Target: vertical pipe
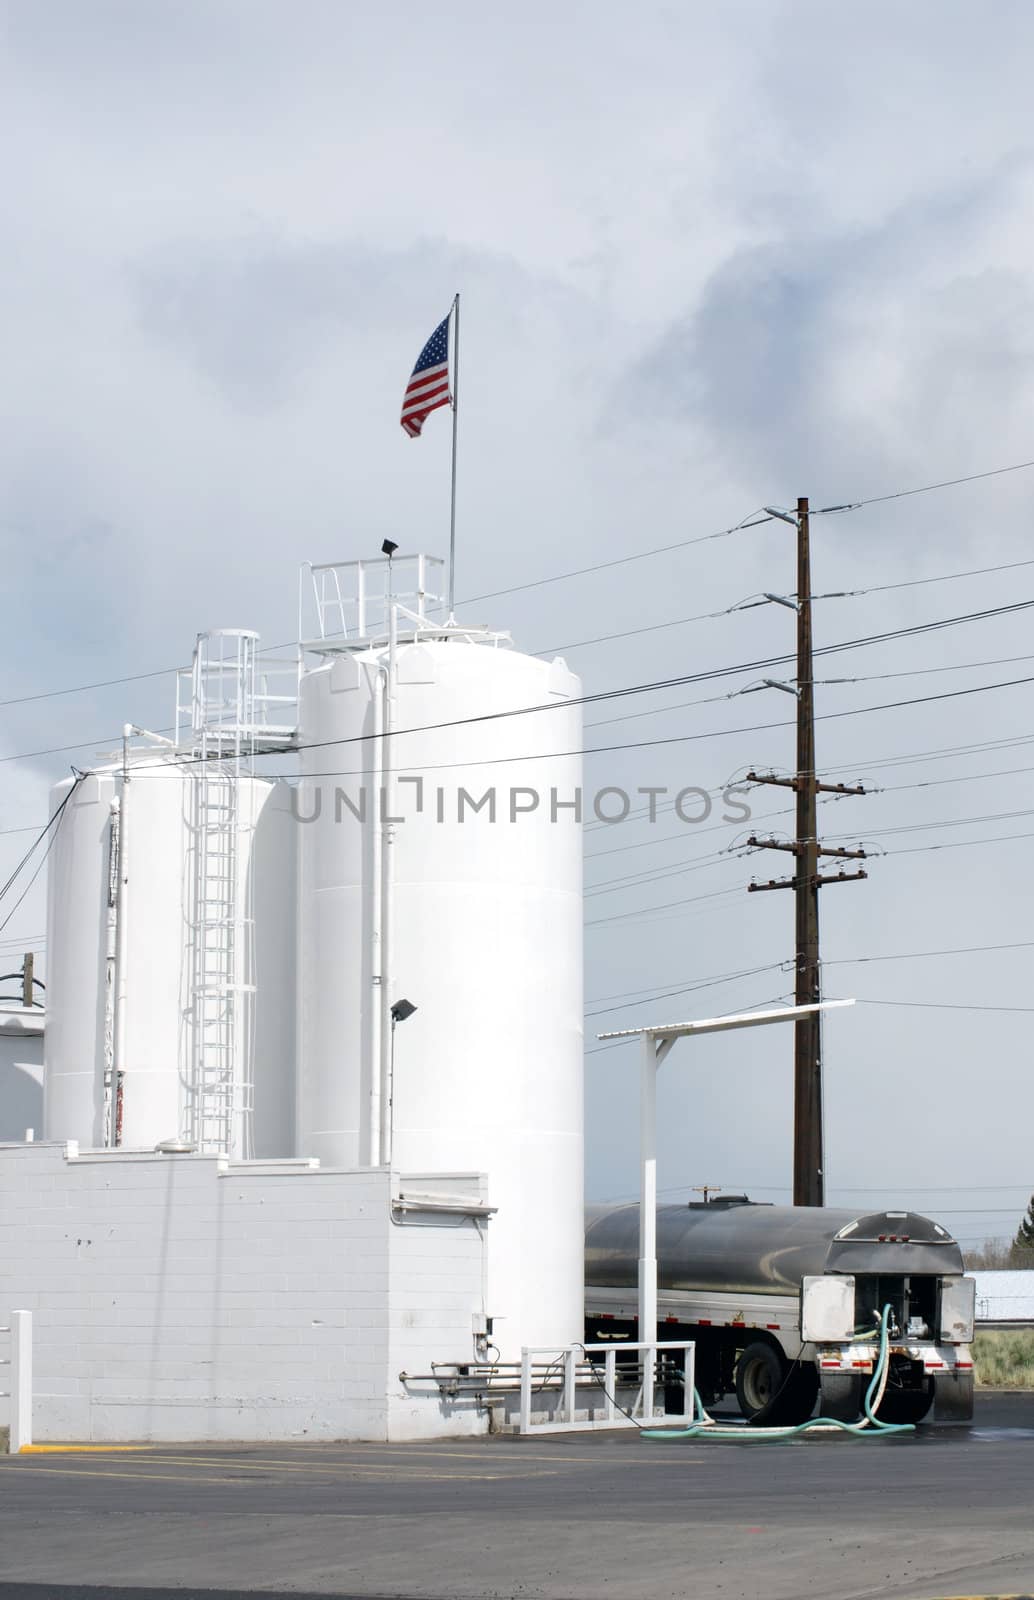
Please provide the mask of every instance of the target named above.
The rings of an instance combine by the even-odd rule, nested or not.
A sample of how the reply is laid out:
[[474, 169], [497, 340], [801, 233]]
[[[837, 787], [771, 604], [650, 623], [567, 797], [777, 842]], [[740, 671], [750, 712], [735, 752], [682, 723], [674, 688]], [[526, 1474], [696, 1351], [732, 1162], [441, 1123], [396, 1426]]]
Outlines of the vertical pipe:
[[111, 1147], [114, 1141], [116, 1024], [118, 969], [118, 948], [120, 864], [120, 797], [114, 796], [110, 802], [108, 879], [107, 894], [103, 1042], [104, 1057], [103, 1076], [103, 1120], [102, 1139], [105, 1147]]
[[123, 758], [122, 793], [120, 798], [116, 928], [114, 1043], [111, 1082], [111, 1146], [121, 1145], [122, 1108], [126, 1063], [125, 1047], [128, 997], [128, 897], [130, 860], [128, 848], [129, 838], [128, 820], [129, 816], [128, 796], [131, 781], [128, 754], [128, 742], [132, 728], [128, 724], [123, 731]]
[[373, 700], [372, 759], [369, 775], [370, 813], [370, 875], [371, 974], [367, 1062], [368, 1073], [366, 1123], [360, 1135], [360, 1164], [372, 1167], [379, 1164], [381, 1133], [381, 1059], [380, 1055], [381, 997], [386, 978], [383, 963], [381, 908], [382, 904], [382, 830], [379, 808], [383, 802], [384, 785], [383, 746], [384, 705], [387, 697], [387, 668], [381, 671]]
[[394, 790], [392, 776], [392, 733], [394, 724], [397, 664], [397, 608], [393, 601], [389, 605], [389, 635], [387, 670], [385, 678], [382, 771], [383, 785], [380, 797], [382, 812], [381, 879], [381, 961], [379, 1053], [381, 1079], [380, 1100], [380, 1165], [390, 1166], [393, 1152], [393, 1089], [391, 1065], [391, 955], [392, 881], [393, 877], [392, 860], [395, 832], [395, 819], [393, 813]]
[[531, 1424], [531, 1381], [532, 1353], [528, 1347], [523, 1347], [521, 1353], [520, 1400], [520, 1434], [528, 1434]]
[[[656, 1180], [656, 1096], [657, 1062], [656, 1044], [652, 1034], [645, 1031], [641, 1037], [640, 1127], [640, 1237], [638, 1271], [639, 1341], [654, 1344], [657, 1337]], [[647, 1418], [653, 1411], [653, 1364], [651, 1352], [642, 1350], [643, 1389], [643, 1413]]]

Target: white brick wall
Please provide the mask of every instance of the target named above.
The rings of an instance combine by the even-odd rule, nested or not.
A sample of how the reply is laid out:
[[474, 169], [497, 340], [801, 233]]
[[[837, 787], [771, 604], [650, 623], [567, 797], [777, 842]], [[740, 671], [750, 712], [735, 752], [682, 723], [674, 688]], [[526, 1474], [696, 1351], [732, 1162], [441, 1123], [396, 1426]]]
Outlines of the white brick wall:
[[431, 1363], [472, 1358], [472, 1319], [482, 1308], [482, 1238], [475, 1221], [452, 1215], [391, 1220], [387, 1173], [254, 1164], [221, 1170], [216, 1158], [88, 1152], [69, 1160], [64, 1145], [0, 1146], [0, 1323], [11, 1308], [33, 1311], [37, 1440], [135, 1440], [401, 1438], [484, 1431], [486, 1420], [469, 1402], [442, 1403], [434, 1386], [407, 1387], [398, 1380], [400, 1370], [429, 1372]]

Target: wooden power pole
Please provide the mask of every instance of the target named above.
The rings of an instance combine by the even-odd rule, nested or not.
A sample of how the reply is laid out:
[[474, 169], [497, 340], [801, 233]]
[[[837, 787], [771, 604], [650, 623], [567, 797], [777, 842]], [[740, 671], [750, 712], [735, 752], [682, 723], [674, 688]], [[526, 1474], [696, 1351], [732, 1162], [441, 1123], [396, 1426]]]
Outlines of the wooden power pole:
[[[749, 893], [792, 887], [795, 895], [795, 1004], [814, 1005], [821, 999], [818, 897], [821, 885], [867, 878], [866, 870], [822, 875], [819, 871], [820, 857], [864, 860], [866, 851], [821, 847], [817, 832], [817, 794], [865, 795], [864, 787], [819, 783], [816, 772], [809, 508], [808, 498], [798, 499], [796, 517], [785, 516], [797, 529], [797, 665], [796, 774], [792, 779], [749, 772], [749, 781], [792, 788], [796, 795], [796, 835], [793, 843], [749, 836], [749, 846], [790, 851], [797, 857], [794, 878], [749, 884]], [[815, 1012], [795, 1021], [793, 1205], [820, 1206], [824, 1204], [823, 1118], [820, 1013]]]

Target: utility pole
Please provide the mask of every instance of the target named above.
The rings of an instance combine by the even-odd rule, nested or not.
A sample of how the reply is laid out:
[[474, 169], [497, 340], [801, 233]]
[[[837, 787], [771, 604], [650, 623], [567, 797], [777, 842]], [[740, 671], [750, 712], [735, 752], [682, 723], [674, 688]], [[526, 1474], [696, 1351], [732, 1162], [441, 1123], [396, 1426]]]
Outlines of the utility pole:
[[34, 1004], [34, 954], [28, 951], [23, 957], [22, 974], [23, 995], [22, 1000], [23, 1007], [28, 1008]]
[[[795, 602], [785, 601], [797, 611], [797, 707], [796, 774], [792, 779], [749, 772], [748, 781], [792, 788], [796, 795], [796, 835], [793, 843], [749, 836], [750, 847], [790, 851], [797, 859], [793, 878], [750, 883], [748, 892], [793, 888], [795, 897], [795, 1004], [816, 1006], [821, 997], [818, 897], [821, 885], [867, 878], [866, 870], [821, 875], [818, 867], [822, 856], [864, 861], [866, 851], [821, 847], [817, 829], [817, 796], [820, 791], [846, 795], [864, 795], [863, 787], [818, 783], [816, 770], [810, 550], [809, 499], [798, 498], [796, 516], [768, 510], [797, 527], [797, 588]], [[795, 1022], [793, 1205], [821, 1207], [824, 1203], [823, 1117], [820, 1012], [812, 1012]]]

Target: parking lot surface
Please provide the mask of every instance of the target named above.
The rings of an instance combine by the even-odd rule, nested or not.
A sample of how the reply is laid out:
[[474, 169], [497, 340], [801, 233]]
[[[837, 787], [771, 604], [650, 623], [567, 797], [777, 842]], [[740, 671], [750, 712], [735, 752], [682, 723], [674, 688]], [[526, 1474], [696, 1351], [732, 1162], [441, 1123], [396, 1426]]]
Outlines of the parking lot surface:
[[821, 1436], [780, 1444], [648, 1443], [633, 1431], [398, 1445], [291, 1445], [68, 1450], [0, 1459], [0, 1600], [93, 1600], [115, 1588], [121, 1600], [216, 1593], [220, 1599], [271, 1592], [430, 1600], [649, 1600], [704, 1595], [802, 1600], [1030, 1593], [1034, 1586], [1034, 1395], [980, 1395], [973, 1428], [920, 1428], [914, 1435], [870, 1440]]

